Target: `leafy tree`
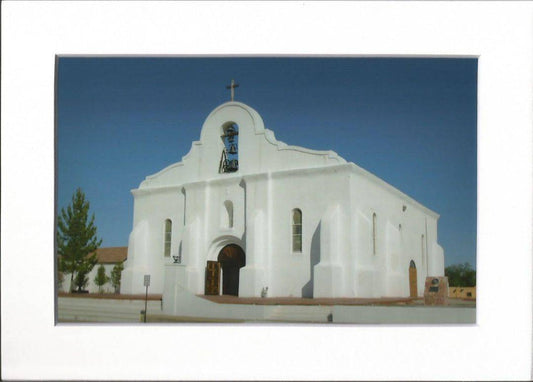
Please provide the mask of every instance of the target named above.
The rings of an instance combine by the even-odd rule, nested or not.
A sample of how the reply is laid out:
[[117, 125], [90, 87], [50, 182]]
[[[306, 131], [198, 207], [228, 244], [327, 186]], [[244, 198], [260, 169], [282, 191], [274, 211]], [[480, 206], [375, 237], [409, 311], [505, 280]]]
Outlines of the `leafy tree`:
[[445, 274], [448, 278], [449, 284], [450, 286], [459, 287], [471, 287], [476, 286], [476, 269], [475, 271], [467, 261], [466, 263], [453, 265], [445, 268]]
[[111, 274], [111, 283], [115, 290], [115, 293], [118, 293], [120, 288], [121, 282], [121, 273], [124, 268], [123, 263], [124, 262], [120, 262], [113, 267]]
[[80, 292], [87, 286], [89, 280], [87, 274], [91, 271], [87, 269], [90, 268], [88, 267], [92, 268], [95, 264], [86, 263], [82, 265], [82, 267], [78, 269], [76, 276], [74, 279], [75, 286], [77, 287], [77, 291]]
[[74, 194], [71, 201], [66, 210], [62, 208], [58, 220], [57, 243], [59, 262], [59, 271], [66, 273], [70, 273], [70, 291], [74, 291], [74, 284], [81, 290], [86, 286], [88, 281], [87, 275], [92, 269], [97, 261], [95, 250], [101, 245], [102, 241], [96, 237], [97, 228], [94, 224], [95, 217], [94, 212], [89, 219], [89, 202], [85, 199], [85, 195], [79, 187]]
[[97, 268], [97, 273], [94, 279], [95, 284], [99, 287], [99, 293], [102, 293], [102, 286], [107, 283], [110, 279], [106, 274], [105, 268], [103, 264], [102, 264]]
[[80, 265], [77, 270], [76, 276], [74, 279], [74, 283], [77, 288], [77, 291], [80, 292], [87, 286], [88, 282], [88, 275], [97, 263], [97, 259], [95, 255], [96, 254], [92, 254], [86, 258]]

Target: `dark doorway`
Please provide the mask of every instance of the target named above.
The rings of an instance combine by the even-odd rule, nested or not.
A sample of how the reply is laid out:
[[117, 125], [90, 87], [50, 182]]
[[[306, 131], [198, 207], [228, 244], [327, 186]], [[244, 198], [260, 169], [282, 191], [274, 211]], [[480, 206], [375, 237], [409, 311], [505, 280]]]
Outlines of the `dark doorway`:
[[410, 262], [409, 271], [409, 279], [410, 293], [410, 297], [417, 297], [418, 293], [417, 288], [417, 271], [415, 263], [412, 259]]
[[245, 266], [245, 254], [241, 247], [235, 244], [231, 244], [224, 247], [220, 252], [217, 261], [221, 264], [222, 272], [222, 294], [238, 296], [239, 286], [239, 269]]

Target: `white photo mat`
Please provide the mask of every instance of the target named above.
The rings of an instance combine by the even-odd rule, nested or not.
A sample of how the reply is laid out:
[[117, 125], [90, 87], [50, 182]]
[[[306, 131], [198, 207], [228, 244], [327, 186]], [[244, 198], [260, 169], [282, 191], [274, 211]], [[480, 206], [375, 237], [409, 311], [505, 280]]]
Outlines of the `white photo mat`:
[[[532, 264], [531, 260], [532, 71], [533, 24], [531, 3], [461, 2], [288, 2], [212, 2], [8, 2], [2, 4], [2, 245], [1, 255], [2, 321], [2, 379], [196, 380], [201, 379], [366, 379], [459, 379], [522, 380], [531, 378]], [[477, 325], [467, 326], [149, 325], [54, 325], [53, 252], [54, 198], [54, 80], [55, 55], [295, 55], [428, 56], [479, 57], [478, 96], [478, 225], [477, 269], [478, 273]]]

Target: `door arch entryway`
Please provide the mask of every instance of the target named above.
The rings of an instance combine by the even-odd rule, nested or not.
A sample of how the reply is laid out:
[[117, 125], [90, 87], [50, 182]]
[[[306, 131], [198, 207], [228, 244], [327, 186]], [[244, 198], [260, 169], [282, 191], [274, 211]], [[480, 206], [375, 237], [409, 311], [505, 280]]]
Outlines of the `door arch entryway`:
[[239, 288], [239, 278], [240, 268], [244, 267], [246, 263], [244, 250], [236, 244], [230, 244], [223, 247], [219, 253], [217, 259], [221, 266], [222, 272], [222, 294], [238, 296]]
[[416, 297], [418, 296], [417, 285], [417, 271], [415, 262], [412, 260], [410, 261], [409, 270], [409, 281], [410, 297]]

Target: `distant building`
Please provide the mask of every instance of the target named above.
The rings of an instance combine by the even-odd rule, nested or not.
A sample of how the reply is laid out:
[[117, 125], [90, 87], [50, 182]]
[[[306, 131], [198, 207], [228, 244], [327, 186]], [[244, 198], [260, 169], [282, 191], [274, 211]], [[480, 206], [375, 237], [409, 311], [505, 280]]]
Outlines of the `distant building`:
[[449, 297], [454, 298], [471, 299], [469, 298], [475, 299], [476, 297], [476, 288], [475, 286], [473, 287], [449, 287]]
[[276, 140], [273, 132], [265, 128], [261, 117], [252, 107], [233, 101], [222, 104], [209, 114], [200, 132], [200, 140], [192, 143], [191, 150], [182, 160], [148, 177], [132, 192], [134, 199], [133, 229], [129, 239], [128, 256], [122, 276], [122, 293], [135, 294], [144, 292], [143, 275], [151, 274], [150, 293], [163, 293], [164, 306], [171, 311], [182, 291], [192, 294], [227, 294], [239, 296], [350, 297], [423, 296], [425, 276], [444, 276], [444, 253], [437, 239], [437, 223], [439, 215], [367, 171], [345, 160], [332, 151], [319, 151], [288, 145]]
[[[106, 274], [110, 278], [113, 267], [127, 258], [128, 247], [107, 247], [105, 248], [99, 248], [96, 252], [98, 262], [89, 274], [88, 277], [88, 284], [84, 289], [92, 293], [98, 293], [99, 287], [95, 285], [94, 280], [98, 269], [101, 264], [105, 266]], [[70, 281], [70, 274], [64, 274], [64, 279], [60, 291], [64, 292], [68, 292]], [[110, 281], [102, 287], [104, 293], [114, 292], [114, 289]]]

